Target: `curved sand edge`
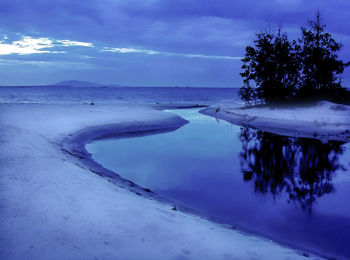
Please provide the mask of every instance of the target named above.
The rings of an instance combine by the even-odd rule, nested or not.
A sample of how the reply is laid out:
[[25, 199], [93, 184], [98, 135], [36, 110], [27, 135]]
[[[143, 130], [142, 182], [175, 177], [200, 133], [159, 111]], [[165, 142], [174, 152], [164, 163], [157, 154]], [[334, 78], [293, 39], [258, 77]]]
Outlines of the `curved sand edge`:
[[231, 259], [247, 259], [251, 258], [268, 259], [304, 259], [304, 256], [296, 251], [268, 240], [242, 233], [193, 215], [178, 211], [172, 211], [170, 205], [153, 200], [146, 199], [136, 194], [111, 183], [106, 179], [94, 174], [86, 167], [69, 158], [60, 151], [62, 140], [71, 134], [97, 125], [128, 125], [137, 123], [138, 125], [169, 122], [175, 119], [175, 115], [140, 106], [109, 106], [22, 104], [7, 105], [3, 104], [0, 108], [2, 112], [0, 124], [1, 138], [0, 169], [3, 174], [0, 177], [0, 194], [2, 198], [0, 216], [1, 229], [0, 238], [0, 257], [6, 259], [141, 259]]
[[[85, 128], [71, 134], [64, 138], [60, 144], [61, 150], [69, 156], [83, 167], [87, 167], [90, 171], [100, 176], [108, 179], [108, 181], [134, 192], [138, 195], [144, 196], [148, 198], [154, 198], [156, 195], [150, 190], [146, 188], [143, 188], [129, 180], [122, 178], [119, 174], [104, 167], [93, 159], [90, 153], [86, 149], [86, 144], [94, 140], [110, 138], [117, 138], [136, 137], [174, 131], [190, 122], [180, 117], [176, 116], [170, 117], [162, 120], [139, 123], [132, 122], [123, 124], [114, 124], [94, 126]], [[163, 201], [164, 199], [157, 196], [157, 201]]]

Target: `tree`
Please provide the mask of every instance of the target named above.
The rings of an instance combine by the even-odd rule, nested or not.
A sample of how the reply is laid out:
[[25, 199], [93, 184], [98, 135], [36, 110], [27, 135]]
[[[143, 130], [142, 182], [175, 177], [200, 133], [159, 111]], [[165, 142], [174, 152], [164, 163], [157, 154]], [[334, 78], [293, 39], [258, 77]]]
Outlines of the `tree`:
[[316, 95], [324, 97], [334, 96], [341, 88], [341, 81], [344, 68], [349, 65], [344, 63], [343, 61], [338, 58], [337, 52], [341, 49], [342, 45], [334, 40], [331, 35], [325, 31], [326, 25], [322, 24], [319, 10], [316, 14], [315, 19], [308, 22], [309, 28], [302, 27], [302, 35], [299, 41], [301, 46], [300, 53], [300, 57], [302, 65], [302, 71], [300, 88], [298, 92], [298, 96], [304, 98], [310, 98]]
[[299, 78], [299, 66], [298, 54], [299, 48], [295, 41], [291, 42], [288, 39], [286, 34], [279, 31], [276, 33], [266, 32], [257, 35], [257, 40], [254, 41], [255, 47], [247, 46], [245, 57], [242, 59], [243, 63], [242, 68], [244, 71], [240, 74], [244, 79], [244, 84], [239, 93], [242, 99], [250, 105], [252, 101], [259, 101], [269, 103], [279, 102], [292, 99], [295, 94], [296, 88]]
[[245, 82], [244, 86], [240, 88], [239, 93], [239, 97], [240, 95], [241, 99], [245, 101], [248, 106], [251, 106], [252, 102], [255, 101], [255, 105], [257, 100], [256, 94], [256, 90], [252, 87], [250, 86], [248, 82]]
[[314, 20], [308, 22], [309, 26], [301, 29], [302, 34], [298, 41], [289, 41], [286, 33], [281, 33], [281, 29], [276, 34], [269, 31], [258, 34], [253, 46], [247, 46], [242, 68], [243, 72], [239, 74], [242, 76], [244, 85], [239, 92], [240, 97], [250, 106], [252, 102], [271, 103], [278, 103], [303, 99], [329, 99], [344, 102], [350, 94], [341, 85], [342, 74], [346, 66], [350, 66], [350, 62], [346, 63], [339, 59], [337, 54], [343, 45], [335, 41], [329, 33], [325, 32], [325, 25], [321, 24], [320, 19], [320, 14], [318, 11]]

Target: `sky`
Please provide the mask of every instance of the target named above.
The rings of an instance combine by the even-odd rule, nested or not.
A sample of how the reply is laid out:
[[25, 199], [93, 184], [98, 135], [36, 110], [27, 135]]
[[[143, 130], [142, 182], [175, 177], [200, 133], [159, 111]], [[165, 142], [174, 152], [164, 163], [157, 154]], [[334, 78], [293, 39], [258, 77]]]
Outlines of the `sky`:
[[[101, 83], [137, 86], [179, 86], [212, 87], [240, 87], [243, 81], [239, 75], [246, 46], [253, 43], [256, 33], [262, 32], [266, 27], [276, 28], [281, 26], [291, 39], [298, 37], [301, 26], [306, 25], [307, 20], [313, 18], [316, 11], [320, 10], [323, 21], [334, 38], [344, 45], [338, 56], [345, 61], [350, 61], [350, 1], [344, 0], [203, 0], [0, 0], [0, 85], [35, 85], [48, 84], [71, 79]], [[346, 68], [343, 81], [345, 86], [350, 86], [350, 68]]]

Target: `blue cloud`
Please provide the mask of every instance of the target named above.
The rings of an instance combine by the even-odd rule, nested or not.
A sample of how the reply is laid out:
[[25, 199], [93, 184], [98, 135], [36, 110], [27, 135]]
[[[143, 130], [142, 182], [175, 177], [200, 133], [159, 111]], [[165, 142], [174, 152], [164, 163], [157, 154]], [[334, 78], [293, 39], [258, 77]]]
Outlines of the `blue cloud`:
[[[12, 67], [15, 60], [28, 62], [21, 65], [21, 71], [30, 67], [32, 78], [38, 77], [44, 84], [61, 77], [62, 80], [72, 76], [84, 79], [88, 76], [92, 80], [103, 83], [116, 83], [144, 85], [162, 84], [179, 85], [184, 84], [203, 85], [236, 86], [241, 84], [238, 74], [240, 70], [240, 62], [236, 59], [244, 55], [244, 47], [253, 41], [255, 33], [262, 31], [268, 25], [281, 25], [294, 38], [299, 32], [300, 26], [305, 24], [307, 19], [312, 17], [317, 9], [321, 10], [329, 31], [342, 41], [345, 46], [341, 53], [342, 58], [350, 61], [350, 33], [345, 25], [350, 18], [350, 2], [339, 0], [330, 1], [322, 0], [263, 0], [259, 1], [245, 0], [206, 0], [177, 0], [119, 0], [111, 1], [89, 0], [82, 1], [60, 0], [0, 0], [0, 35], [9, 37], [1, 42], [3, 47], [16, 49], [1, 59], [12, 60]], [[14, 42], [23, 40], [24, 35], [32, 39], [50, 39], [52, 46], [37, 46], [28, 57], [12, 57], [24, 50], [8, 46]], [[43, 75], [41, 70], [35, 70], [35, 61], [40, 61], [42, 65], [46, 62], [52, 69], [56, 63], [57, 72]], [[70, 64], [85, 64], [84, 66], [76, 66], [80, 72], [74, 71], [74, 66], [68, 66]], [[156, 70], [163, 71], [162, 75], [157, 75]], [[82, 73], [85, 65], [88, 73]], [[350, 81], [347, 73], [344, 81]], [[135, 83], [135, 77], [140, 80]], [[66, 66], [59, 66], [60, 62]], [[128, 55], [124, 54], [129, 49]], [[105, 52], [100, 50], [110, 50]], [[8, 82], [9, 77], [5, 77]]]

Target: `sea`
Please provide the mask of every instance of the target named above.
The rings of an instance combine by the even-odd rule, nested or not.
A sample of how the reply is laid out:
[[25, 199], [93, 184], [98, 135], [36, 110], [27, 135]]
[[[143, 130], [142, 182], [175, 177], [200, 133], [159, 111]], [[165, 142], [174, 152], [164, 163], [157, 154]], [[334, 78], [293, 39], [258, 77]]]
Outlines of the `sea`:
[[10, 86], [8, 87], [0, 87], [0, 103], [92, 103], [106, 103], [110, 104], [125, 103], [147, 103], [151, 104], [158, 103], [164, 104], [171, 103], [196, 104], [208, 104], [206, 105], [238, 103], [241, 102], [238, 96], [238, 88], [205, 88], [183, 87], [82, 87], [48, 86]]

